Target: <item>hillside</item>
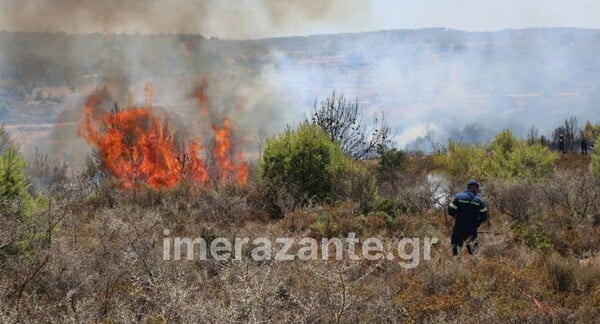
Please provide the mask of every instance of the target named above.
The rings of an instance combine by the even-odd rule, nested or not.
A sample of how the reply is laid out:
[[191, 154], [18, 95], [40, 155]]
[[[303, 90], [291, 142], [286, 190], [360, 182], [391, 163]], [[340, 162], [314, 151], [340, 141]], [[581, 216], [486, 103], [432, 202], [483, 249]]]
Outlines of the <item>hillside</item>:
[[79, 120], [77, 102], [94, 88], [115, 80], [132, 89], [138, 99], [145, 82], [150, 82], [156, 87], [155, 101], [168, 109], [181, 104], [202, 77], [207, 78], [218, 97], [224, 98], [222, 104], [229, 110], [232, 101], [244, 103], [244, 108], [254, 113], [268, 112], [269, 116], [255, 121], [268, 133], [278, 132], [283, 124], [296, 122], [316, 98], [322, 99], [335, 89], [357, 99], [370, 111], [383, 110], [398, 136], [400, 148], [421, 136], [426, 128], [436, 130], [442, 138], [461, 138], [464, 126], [471, 124], [481, 127], [476, 140], [486, 141], [501, 128], [508, 127], [522, 137], [533, 123], [546, 134], [569, 115], [576, 115], [580, 121], [595, 120], [600, 88], [600, 33], [595, 30], [564, 28], [544, 28], [491, 32], [467, 32], [443, 29], [398, 30], [353, 34], [323, 35], [239, 41], [233, 40], [208, 39], [198, 35], [122, 35], [0, 32], [0, 119], [7, 124], [49, 124], [59, 119]]

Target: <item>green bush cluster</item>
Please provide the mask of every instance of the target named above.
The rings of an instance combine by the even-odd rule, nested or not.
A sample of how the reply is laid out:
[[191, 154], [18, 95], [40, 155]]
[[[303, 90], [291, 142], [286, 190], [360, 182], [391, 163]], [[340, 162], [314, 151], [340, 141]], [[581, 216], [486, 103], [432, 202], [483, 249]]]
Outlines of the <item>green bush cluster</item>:
[[475, 177], [481, 179], [493, 177], [505, 179], [514, 177], [533, 178], [539, 178], [551, 173], [558, 158], [558, 154], [539, 144], [528, 145], [524, 140], [519, 140], [508, 130], [504, 130], [491, 142], [489, 149], [483, 146], [469, 146], [450, 141], [448, 148], [448, 154], [440, 154], [435, 157], [436, 164], [445, 170], [451, 176], [456, 178]]
[[528, 178], [539, 178], [551, 173], [558, 158], [558, 154], [539, 144], [529, 145], [523, 142], [519, 142], [509, 154], [506, 160], [507, 164], [507, 169], [510, 173], [509, 176], [523, 177]]
[[19, 147], [10, 138], [4, 128], [0, 126], [0, 220], [10, 233], [10, 236], [4, 237], [0, 240], [0, 259], [6, 254], [31, 256], [36, 253], [35, 246], [44, 239], [44, 232], [40, 231], [40, 220], [35, 213], [48, 205], [45, 198], [41, 196], [33, 196], [30, 192], [30, 184], [26, 174], [26, 162], [19, 151]]
[[297, 204], [301, 205], [310, 202], [328, 202], [349, 199], [359, 202], [361, 207], [365, 211], [371, 209], [376, 196], [376, 187], [375, 180], [366, 168], [358, 163], [353, 161], [343, 153], [339, 144], [332, 141], [317, 125], [303, 124], [296, 129], [288, 129], [284, 133], [267, 140], [262, 160], [259, 163], [258, 172], [265, 185], [274, 191], [278, 188], [283, 188], [291, 195]]
[[46, 199], [42, 196], [34, 197], [29, 191], [30, 186], [29, 181], [25, 173], [25, 161], [21, 154], [15, 149], [9, 149], [0, 155], [0, 210], [3, 213], [11, 213], [16, 214], [22, 217], [30, 217], [32, 213], [45, 207], [47, 203]]
[[3, 201], [11, 201], [17, 199], [23, 199], [29, 197], [28, 188], [28, 182], [25, 173], [25, 162], [23, 158], [15, 148], [10, 148], [0, 155], [0, 199]]
[[25, 209], [29, 206], [32, 201], [32, 197], [29, 192], [29, 183], [25, 173], [25, 161], [19, 150], [18, 146], [14, 143], [4, 128], [0, 126], [0, 208], [6, 213], [8, 208], [15, 209], [22, 214]]
[[484, 173], [484, 164], [487, 160], [485, 148], [478, 146], [471, 146], [463, 145], [453, 141], [449, 141], [448, 150], [447, 154], [439, 154], [435, 156], [436, 165], [445, 170], [447, 174], [453, 177], [465, 177], [463, 176], [481, 178]]
[[[598, 149], [597, 150], [596, 148], [591, 156], [591, 164], [590, 166], [593, 173], [597, 175], [600, 175], [600, 153]], [[595, 143], [599, 143], [600, 145], [600, 136], [598, 136], [595, 141]]]

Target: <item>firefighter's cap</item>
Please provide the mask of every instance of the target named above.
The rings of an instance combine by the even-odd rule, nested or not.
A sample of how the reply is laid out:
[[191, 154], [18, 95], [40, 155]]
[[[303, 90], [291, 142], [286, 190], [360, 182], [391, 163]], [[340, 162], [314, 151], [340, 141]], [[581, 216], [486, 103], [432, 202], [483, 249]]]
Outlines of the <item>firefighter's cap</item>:
[[478, 187], [480, 186], [478, 181], [474, 179], [473, 179], [469, 180], [469, 181], [467, 185], [470, 186], [474, 186]]

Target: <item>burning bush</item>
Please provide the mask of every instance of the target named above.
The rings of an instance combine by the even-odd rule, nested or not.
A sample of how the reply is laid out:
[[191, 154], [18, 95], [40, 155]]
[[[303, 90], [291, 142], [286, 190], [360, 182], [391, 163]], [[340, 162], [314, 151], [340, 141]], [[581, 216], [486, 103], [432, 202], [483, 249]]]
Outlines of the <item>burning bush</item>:
[[[157, 115], [153, 110], [149, 102], [145, 107], [127, 107], [123, 109], [116, 108], [109, 112], [101, 108], [110, 100], [110, 95], [106, 89], [101, 89], [87, 98], [84, 109], [84, 117], [79, 129], [79, 134], [97, 149], [103, 168], [120, 180], [125, 188], [129, 188], [138, 183], [145, 183], [153, 188], [164, 187], [171, 187], [184, 179], [207, 185], [211, 175], [220, 182], [234, 181], [239, 184], [245, 183], [248, 176], [247, 163], [241, 159], [240, 155], [233, 152], [230, 139], [232, 128], [231, 121], [226, 117], [220, 125], [213, 125], [214, 137], [212, 155], [214, 166], [212, 174], [205, 160], [201, 157], [204, 147], [199, 139], [191, 138], [181, 147], [169, 127], [167, 121]], [[239, 158], [240, 162], [233, 161], [233, 157]], [[201, 104], [202, 112], [207, 108]], [[197, 96], [201, 102], [204, 97]]]

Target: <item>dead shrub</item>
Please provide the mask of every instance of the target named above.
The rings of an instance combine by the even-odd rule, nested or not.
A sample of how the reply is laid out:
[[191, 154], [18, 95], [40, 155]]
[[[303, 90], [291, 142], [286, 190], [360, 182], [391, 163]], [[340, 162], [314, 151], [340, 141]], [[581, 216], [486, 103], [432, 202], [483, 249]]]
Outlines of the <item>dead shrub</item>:
[[452, 191], [444, 181], [440, 180], [430, 180], [427, 175], [421, 174], [412, 174], [403, 172], [397, 182], [396, 195], [394, 199], [407, 212], [417, 214], [422, 214], [429, 210], [442, 207], [447, 203], [447, 193]]
[[580, 170], [562, 170], [556, 172], [548, 179], [539, 185], [545, 199], [543, 201], [547, 207], [546, 211], [551, 211], [560, 208], [566, 209], [572, 211], [574, 215], [595, 217], [596, 215], [600, 215], [600, 178]]
[[535, 187], [527, 180], [512, 179], [508, 180], [495, 179], [487, 181], [485, 187], [485, 193], [488, 200], [488, 205], [509, 216], [515, 221], [522, 222], [526, 222], [534, 215], [540, 213], [539, 197]]
[[562, 292], [589, 293], [596, 284], [600, 283], [600, 266], [596, 265], [582, 265], [575, 260], [569, 259], [556, 255], [552, 255], [545, 261], [546, 270], [551, 280], [552, 288], [557, 292]]

